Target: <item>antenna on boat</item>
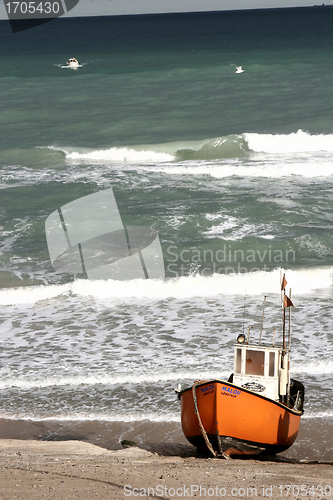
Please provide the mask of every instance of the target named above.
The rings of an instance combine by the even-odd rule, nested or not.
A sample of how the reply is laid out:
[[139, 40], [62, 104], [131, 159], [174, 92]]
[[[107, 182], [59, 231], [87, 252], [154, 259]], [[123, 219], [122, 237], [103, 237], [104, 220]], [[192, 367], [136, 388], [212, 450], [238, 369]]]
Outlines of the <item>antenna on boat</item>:
[[245, 336], [245, 326], [246, 310], [246, 290], [245, 288], [244, 295], [244, 304], [243, 321], [243, 333]]
[[[283, 359], [283, 370], [287, 369], [287, 405], [289, 405], [290, 395], [290, 354], [291, 332], [291, 308], [293, 304], [291, 300], [291, 288], [290, 290], [289, 297], [286, 295], [285, 290], [287, 283], [284, 273], [281, 285], [281, 293], [283, 312], [283, 349], [282, 353]], [[285, 310], [288, 306], [289, 310], [289, 324], [288, 347], [288, 351], [286, 344], [285, 319]], [[285, 364], [286, 359], [287, 361], [287, 368]]]
[[281, 296], [283, 316], [283, 337], [282, 360], [282, 364], [280, 374], [280, 394], [282, 397], [282, 401], [284, 404], [284, 398], [286, 394], [286, 388], [287, 382], [286, 375], [287, 377], [286, 364], [286, 350], [285, 327], [285, 300], [286, 298], [285, 289], [287, 282], [285, 278], [285, 274], [284, 273], [281, 282]]
[[281, 296], [283, 312], [283, 350], [285, 355], [286, 350], [286, 346], [285, 329], [285, 312], [286, 304], [285, 306], [286, 300], [285, 288], [287, 284], [287, 282], [285, 278], [285, 274], [283, 274], [283, 277], [281, 281]]
[[264, 315], [265, 307], [266, 297], [267, 297], [265, 294], [264, 298], [263, 309], [261, 325], [260, 331], [259, 342], [259, 347], [261, 344], [262, 331], [263, 325]]
[[[290, 364], [291, 344], [291, 308], [289, 305], [289, 326], [288, 341], [288, 345], [287, 366], [287, 406], [289, 406], [290, 396]], [[290, 305], [293, 305], [291, 301], [291, 289], [290, 287], [289, 292]]]

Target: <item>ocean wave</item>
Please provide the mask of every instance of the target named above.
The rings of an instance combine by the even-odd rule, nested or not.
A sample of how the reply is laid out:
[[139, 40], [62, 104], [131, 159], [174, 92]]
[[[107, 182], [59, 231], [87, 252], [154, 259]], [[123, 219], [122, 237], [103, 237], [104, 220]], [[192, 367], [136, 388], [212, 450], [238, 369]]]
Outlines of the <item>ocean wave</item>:
[[296, 133], [284, 134], [267, 134], [251, 133], [235, 134], [214, 138], [210, 138], [194, 141], [181, 141], [158, 144], [114, 147], [104, 149], [70, 148], [64, 148], [53, 146], [47, 146], [50, 150], [63, 152], [68, 160], [84, 161], [135, 162], [139, 163], [150, 162], [166, 162], [173, 161], [235, 159], [249, 157], [254, 153], [260, 153], [278, 155], [317, 153], [333, 153], [333, 134], [326, 134], [313, 135], [299, 129]]
[[98, 161], [125, 162], [129, 163], [133, 162], [137, 163], [148, 162], [158, 162], [171, 161], [175, 158], [167, 153], [149, 150], [142, 150], [127, 148], [113, 148], [105, 150], [96, 150], [84, 153], [77, 152], [67, 153], [66, 157], [71, 160]]
[[[180, 423], [181, 419], [180, 412], [175, 411], [174, 413], [168, 412], [158, 413], [160, 412], [149, 412], [131, 411], [127, 411], [114, 413], [94, 412], [71, 412], [67, 414], [55, 413], [50, 412], [49, 416], [35, 414], [31, 412], [10, 413], [4, 412], [0, 412], [0, 418], [8, 420], [25, 420], [39, 422], [57, 421], [58, 422], [94, 422], [127, 423], [143, 422], [164, 423]], [[310, 410], [305, 412], [302, 418], [306, 420], [319, 419], [332, 419], [333, 415], [333, 411], [321, 411], [315, 412]]]
[[[39, 388], [58, 387], [72, 387], [101, 385], [106, 386], [123, 385], [127, 384], [142, 385], [156, 384], [161, 382], [166, 383], [177, 383], [183, 380], [203, 380], [216, 378], [216, 371], [213, 372], [188, 370], [190, 371], [181, 371], [166, 373], [151, 373], [135, 374], [131, 375], [127, 373], [114, 375], [99, 375], [89, 376], [85, 375], [58, 377], [50, 377], [41, 379], [19, 378], [2, 379], [0, 382], [0, 390], [14, 388], [18, 388], [26, 390]], [[231, 373], [225, 372], [224, 376], [228, 377]]]
[[122, 147], [113, 147], [105, 149], [69, 148], [65, 148], [50, 146], [48, 148], [53, 151], [57, 151], [65, 154], [67, 160], [86, 162], [96, 162], [127, 163], [160, 163], [193, 160], [212, 160], [216, 159], [245, 157], [249, 152], [247, 144], [243, 135], [229, 135], [231, 136], [193, 141], [182, 141], [159, 144], [126, 146]]
[[0, 290], [0, 305], [13, 305], [34, 304], [42, 300], [47, 300], [63, 295], [69, 295], [71, 292], [71, 284], [67, 284], [63, 285], [48, 285], [32, 286], [12, 288], [7, 288]]
[[276, 154], [302, 153], [319, 152], [333, 153], [333, 134], [323, 135], [324, 134], [312, 135], [310, 133], [300, 130], [295, 133], [285, 134], [266, 134], [248, 133], [244, 134], [244, 137], [250, 150], [256, 152]]
[[333, 415], [333, 411], [322, 411], [314, 412], [312, 411], [308, 412], [306, 411], [303, 416], [302, 419], [332, 419]]
[[322, 360], [310, 361], [312, 362], [303, 363], [295, 362], [293, 365], [293, 371], [299, 375], [303, 374], [310, 375], [329, 375], [333, 373], [333, 361], [330, 359], [320, 359]]
[[53, 413], [49, 416], [42, 416], [31, 413], [23, 412], [12, 414], [5, 412], [0, 413], [0, 418], [11, 420], [26, 420], [39, 422], [46, 421], [70, 422], [73, 421], [92, 421], [120, 423], [142, 422], [147, 421], [159, 423], [172, 422], [180, 422], [180, 415], [178, 411], [173, 413], [167, 412], [162, 413], [154, 412], [145, 412], [133, 411], [129, 412], [128, 409], [123, 412], [112, 413], [76, 412], [65, 414]]
[[[154, 302], [171, 298], [182, 300], [198, 297], [209, 297], [243, 295], [245, 290], [251, 290], [251, 295], [260, 295], [269, 293], [274, 294], [279, 292], [280, 268], [273, 271], [255, 271], [246, 273], [216, 274], [209, 276], [203, 276], [199, 274], [163, 280], [147, 280], [139, 279], [126, 281], [104, 280], [85, 280], [81, 279], [64, 285], [35, 286], [13, 288], [0, 290], [0, 305], [34, 304], [43, 300], [49, 300], [61, 295], [66, 296], [75, 295], [81, 297], [89, 297], [94, 299], [98, 302], [107, 300], [108, 304], [131, 301], [134, 299], [138, 301], [147, 300]], [[326, 290], [332, 287], [332, 267], [321, 266], [307, 269], [287, 270], [288, 281], [292, 283], [293, 293], [298, 295], [309, 294], [317, 290]]]
[[[172, 176], [208, 176], [219, 179], [236, 177], [247, 178], [266, 178], [279, 179], [283, 177], [297, 176], [301, 178], [327, 178], [333, 176], [333, 135], [313, 135], [300, 130], [290, 134], [267, 134], [249, 133], [197, 140], [180, 141], [157, 144], [127, 145], [119, 147], [99, 148], [87, 148], [71, 146], [62, 147], [54, 145], [40, 146], [27, 150], [20, 149], [1, 151], [1, 163], [4, 165], [0, 187], [27, 185], [52, 181], [69, 182], [80, 180], [86, 182], [94, 177], [94, 181], [101, 185], [106, 182], [105, 177], [111, 167], [120, 168], [122, 173], [127, 169], [136, 169], [139, 173], [146, 172]], [[97, 167], [91, 171], [92, 164]]]

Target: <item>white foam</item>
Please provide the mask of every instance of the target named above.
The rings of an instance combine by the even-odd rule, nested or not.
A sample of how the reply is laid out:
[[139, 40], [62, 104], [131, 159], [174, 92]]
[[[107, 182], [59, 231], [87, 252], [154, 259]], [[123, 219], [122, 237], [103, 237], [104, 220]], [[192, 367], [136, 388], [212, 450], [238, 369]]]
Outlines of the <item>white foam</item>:
[[[217, 225], [213, 225], [207, 230], [202, 233], [209, 238], [223, 237], [223, 241], [230, 241], [240, 240], [247, 236], [254, 235], [258, 236], [263, 237], [260, 232], [266, 233], [264, 232], [267, 231], [268, 227], [264, 225], [249, 224], [246, 220], [238, 219], [231, 216], [221, 215], [220, 217], [223, 221]], [[270, 235], [264, 236], [268, 239], [275, 239]], [[272, 229], [270, 225], [268, 229]]]
[[323, 152], [333, 152], [333, 135], [312, 135], [299, 129], [296, 133], [284, 134], [266, 134], [246, 133], [244, 136], [251, 151], [277, 154], [296, 153]]
[[[104, 300], [104, 299], [127, 302], [132, 299], [157, 301], [169, 298], [182, 299], [197, 297], [215, 297], [221, 295], [244, 295], [244, 290], [251, 291], [251, 295], [260, 295], [264, 293], [278, 293], [281, 270], [245, 272], [237, 273], [237, 267], [232, 274], [232, 267], [228, 266], [230, 274], [215, 274], [211, 276], [203, 276], [199, 274], [164, 280], [146, 280], [142, 279], [126, 281], [104, 280], [78, 280], [65, 285], [35, 286], [0, 290], [0, 305], [33, 304], [41, 300], [50, 300], [60, 295], [67, 296], [74, 294], [78, 296]], [[332, 286], [332, 268], [323, 266], [305, 269], [287, 270], [287, 279], [295, 294], [299, 295], [312, 293], [314, 290], [327, 289]]]
[[[280, 274], [281, 270], [272, 271], [257, 271], [246, 273], [216, 274], [209, 276], [202, 276], [198, 274], [194, 276], [187, 276], [163, 281], [159, 280], [135, 280], [124, 282], [116, 282], [112, 280], [104, 281], [78, 281], [73, 286], [73, 292], [84, 295], [91, 295], [97, 298], [107, 298], [124, 299], [132, 297], [143, 299], [161, 300], [169, 297], [174, 298], [208, 297], [222, 295], [243, 295], [246, 288], [251, 294], [274, 293], [279, 293]], [[332, 287], [332, 267], [317, 267], [308, 269], [287, 270], [287, 279], [295, 294], [308, 294], [317, 289], [324, 289]]]
[[[8, 389], [13, 387], [27, 390], [39, 388], [75, 386], [89, 386], [100, 385], [109, 386], [129, 384], [155, 384], [160, 382], [167, 383], [178, 383], [184, 380], [203, 380], [216, 378], [216, 371], [212, 372], [202, 371], [178, 371], [170, 373], [149, 373], [139, 374], [135, 373], [132, 375], [125, 373], [121, 375], [101, 375], [87, 376], [87, 375], [59, 377], [51, 377], [43, 379], [21, 378], [17, 379], [13, 378], [0, 381], [0, 389]], [[230, 376], [227, 372], [223, 375]], [[221, 371], [218, 376], [221, 377]]]
[[74, 160], [88, 160], [99, 161], [122, 162], [136, 162], [140, 163], [145, 162], [159, 162], [172, 161], [175, 157], [167, 153], [159, 152], [149, 150], [138, 150], [124, 147], [120, 148], [115, 147], [105, 150], [96, 150], [89, 152], [83, 153], [76, 152], [66, 153], [66, 158]]
[[180, 416], [179, 412], [172, 413], [166, 412], [161, 414], [156, 412], [147, 413], [143, 412], [131, 412], [127, 411], [123, 413], [119, 412], [110, 414], [111, 413], [92, 413], [94, 412], [87, 413], [83, 412], [71, 413], [67, 415], [61, 414], [56, 414], [56, 413], [46, 417], [25, 413], [16, 414], [0, 413], [0, 418], [11, 420], [29, 420], [42, 422], [45, 421], [52, 421], [54, 420], [62, 422], [73, 421], [94, 421], [127, 423], [140, 421], [141, 422], [145, 421], [156, 422], [180, 422]]
[[[50, 421], [69, 422], [91, 422], [95, 421], [102, 422], [124, 423], [139, 422], [143, 422], [147, 421], [156, 423], [181, 422], [180, 411], [175, 411], [174, 413], [168, 412], [159, 413], [157, 412], [141, 412], [137, 411], [131, 412], [128, 411], [112, 413], [106, 413], [102, 412], [98, 413], [92, 412], [72, 412], [68, 414], [58, 414], [54, 413], [47, 416], [34, 415], [33, 413], [23, 412], [13, 414], [5, 412], [0, 412], [0, 418], [11, 420], [21, 419], [20, 420], [44, 422]], [[312, 419], [333, 419], [333, 411], [321, 411], [315, 412], [306, 410], [302, 418], [307, 420]]]
[[[154, 166], [154, 172], [162, 172], [169, 175], [194, 176], [208, 176], [221, 179], [236, 177], [247, 178], [266, 178], [279, 179], [283, 177], [296, 176], [306, 178], [316, 178], [329, 177], [333, 176], [333, 162], [331, 158], [324, 161], [318, 161], [317, 157], [312, 156], [303, 159], [303, 162], [297, 159], [287, 162], [282, 162], [280, 157], [276, 158], [274, 162], [265, 158], [258, 159], [257, 164], [244, 163], [240, 161], [227, 162], [221, 163], [221, 161], [210, 162], [210, 163], [201, 161], [176, 164], [158, 164]], [[141, 166], [141, 169], [147, 169], [147, 167]]]
[[3, 305], [31, 304], [35, 304], [37, 302], [41, 300], [45, 300], [54, 298], [60, 295], [69, 295], [71, 288], [71, 284], [66, 284], [64, 285], [48, 285], [34, 286], [11, 288], [0, 289], [0, 304]]
[[333, 360], [329, 359], [324, 359], [318, 360], [306, 363], [299, 363], [297, 362], [293, 363], [293, 369], [294, 373], [300, 374], [313, 375], [329, 375], [333, 373]]
[[333, 411], [323, 411], [315, 412], [311, 411], [310, 413], [306, 411], [302, 417], [304, 419], [314, 419], [314, 418], [318, 419], [322, 418], [323, 419], [332, 419], [333, 417]]
[[[229, 136], [212, 139], [147, 145], [139, 145], [107, 148], [94, 150], [85, 148], [47, 146], [49, 150], [62, 151], [69, 161], [95, 163], [128, 164], [139, 171], [146, 170], [164, 173], [168, 175], [197, 176], [209, 176], [220, 179], [234, 177], [276, 178], [287, 177], [292, 175], [307, 178], [331, 177], [333, 173], [333, 163], [331, 155], [333, 151], [333, 135], [313, 135], [300, 130], [290, 134], [267, 134], [245, 133], [239, 136]], [[217, 144], [229, 144], [235, 142], [240, 146], [246, 143], [247, 147], [245, 153], [242, 147], [236, 148], [230, 156], [224, 149], [216, 148]], [[180, 150], [188, 151], [188, 157], [180, 160], [177, 155]], [[202, 159], [199, 155], [202, 150]]]

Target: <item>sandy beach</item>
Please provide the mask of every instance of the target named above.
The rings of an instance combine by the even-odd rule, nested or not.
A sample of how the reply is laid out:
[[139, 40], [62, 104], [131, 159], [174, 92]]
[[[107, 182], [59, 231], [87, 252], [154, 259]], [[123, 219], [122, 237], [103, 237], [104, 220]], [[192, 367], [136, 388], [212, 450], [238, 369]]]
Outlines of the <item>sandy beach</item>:
[[168, 445], [168, 455], [136, 446], [113, 450], [108, 450], [90, 443], [72, 440], [66, 441], [48, 442], [32, 440], [0, 439], [0, 498], [8, 500], [17, 499], [90, 499], [98, 497], [102, 499], [113, 499], [141, 497], [169, 499], [174, 498], [207, 498], [218, 499], [222, 497], [246, 498], [251, 497], [288, 498], [331, 498], [333, 494], [333, 463], [301, 462], [283, 457], [263, 460], [219, 459], [197, 455], [193, 447], [184, 445]]
[[[23, 420], [0, 419], [0, 500], [63, 499], [89, 500], [96, 497], [108, 499], [128, 498], [193, 499], [209, 498], [218, 500], [224, 497], [244, 498], [255, 497], [303, 499], [333, 499], [333, 452], [332, 447], [333, 423], [328, 419], [302, 419], [298, 438], [289, 450], [276, 456], [259, 459], [218, 459], [198, 454], [196, 448], [189, 444], [182, 433], [180, 422], [152, 422], [147, 420], [126, 422], [58, 420]], [[122, 443], [125, 439], [136, 446], [123, 447]]]

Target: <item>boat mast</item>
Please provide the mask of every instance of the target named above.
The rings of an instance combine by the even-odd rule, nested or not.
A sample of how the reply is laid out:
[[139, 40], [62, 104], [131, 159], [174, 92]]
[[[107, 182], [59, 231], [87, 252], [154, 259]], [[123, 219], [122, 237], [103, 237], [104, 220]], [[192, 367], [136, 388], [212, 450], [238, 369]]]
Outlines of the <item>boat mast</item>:
[[265, 308], [266, 296], [265, 294], [264, 299], [263, 309], [262, 318], [260, 332], [259, 342], [259, 346], [261, 345], [261, 341], [263, 325], [264, 316]]
[[287, 282], [285, 278], [285, 274], [283, 274], [283, 277], [281, 283], [281, 294], [283, 313], [283, 337], [282, 360], [281, 374], [280, 383], [280, 393], [282, 397], [282, 401], [284, 404], [284, 398], [287, 391], [286, 391], [284, 375], [286, 372], [286, 348], [285, 325], [285, 315], [286, 299], [285, 288], [287, 284]]
[[287, 388], [287, 405], [289, 408], [290, 396], [290, 364], [291, 344], [291, 304], [292, 306], [291, 299], [291, 288], [289, 291], [290, 306], [289, 304], [289, 326], [288, 345], [288, 349], [287, 368], [287, 379], [288, 383]]
[[[291, 288], [289, 293], [289, 297], [285, 294], [285, 289], [287, 282], [285, 278], [285, 273], [281, 283], [281, 299], [283, 296], [282, 308], [283, 306], [283, 339], [282, 362], [282, 368], [285, 369], [285, 360], [287, 360], [287, 404], [289, 407], [290, 395], [290, 356], [291, 334], [291, 308], [293, 304], [291, 300]], [[288, 351], [286, 344], [285, 319], [285, 309], [289, 306], [289, 323], [288, 346]], [[283, 398], [284, 401], [284, 395]]]
[[283, 312], [283, 355], [285, 355], [286, 349], [285, 326], [285, 305], [286, 299], [285, 288], [287, 284], [287, 282], [285, 278], [285, 274], [283, 274], [283, 277], [281, 283], [281, 296]]

